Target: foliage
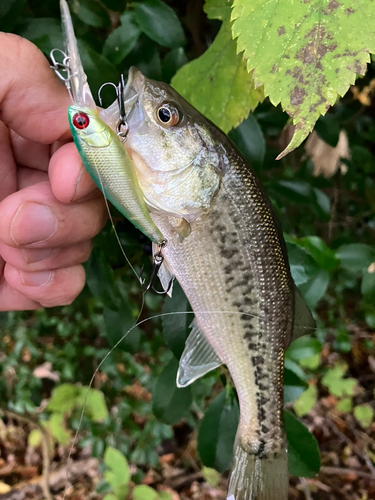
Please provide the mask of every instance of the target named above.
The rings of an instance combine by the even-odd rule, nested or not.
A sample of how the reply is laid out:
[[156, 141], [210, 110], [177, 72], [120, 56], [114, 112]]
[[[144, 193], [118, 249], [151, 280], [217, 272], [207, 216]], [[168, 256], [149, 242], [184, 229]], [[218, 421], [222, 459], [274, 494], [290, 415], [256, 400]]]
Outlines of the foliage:
[[374, 15], [374, 8], [370, 2], [354, 3], [348, 0], [324, 2], [318, 0], [305, 2], [293, 1], [269, 2], [242, 0], [233, 0], [233, 36], [237, 39], [237, 50], [244, 53], [247, 63], [248, 72], [253, 71], [255, 86], [264, 84], [265, 93], [274, 105], [281, 103], [283, 107], [293, 119], [295, 127], [293, 139], [280, 157], [300, 145], [312, 129], [319, 116], [326, 113], [327, 109], [335, 103], [338, 94], [342, 97], [354, 82], [357, 74], [365, 74], [366, 64], [370, 61], [369, 52], [375, 53], [375, 38], [372, 28], [366, 28], [369, 18]]
[[231, 36], [230, 25], [230, 5], [224, 1], [218, 6], [217, 0], [207, 0], [205, 10], [210, 19], [222, 19], [223, 23], [214, 41], [207, 51], [200, 57], [181, 68], [172, 80], [173, 87], [206, 116], [224, 131], [227, 132], [241, 123], [263, 98], [263, 91], [255, 90], [252, 77], [246, 70], [246, 64], [241, 55], [236, 54], [236, 45]]
[[[150, 77], [170, 82], [215, 123], [225, 129], [256, 170], [282, 222], [293, 278], [318, 320], [318, 330], [294, 341], [286, 353], [285, 403], [306, 422], [322, 395], [331, 398], [334, 411], [352, 416], [365, 431], [374, 423], [374, 408], [368, 397], [370, 385], [357, 380], [360, 374], [349, 365], [355, 341], [366, 353], [373, 350], [375, 279], [375, 177], [375, 120], [369, 87], [375, 76], [375, 64], [370, 62], [368, 74], [316, 124], [315, 130], [325, 145], [336, 146], [340, 131], [347, 133], [351, 152], [345, 176], [339, 171], [331, 178], [314, 175], [315, 166], [302, 147], [278, 162], [273, 160], [285, 146], [289, 151], [299, 144], [318, 118], [354, 80], [355, 72], [363, 72], [373, 41], [372, 28], [365, 29], [372, 3], [359, 7], [341, 2], [298, 2], [298, 9], [278, 1], [273, 23], [263, 22], [273, 4], [235, 0], [232, 6], [225, 0], [208, 0], [205, 5], [206, 18], [196, 1], [188, 16], [186, 1], [77, 0], [71, 4], [85, 70], [94, 93], [104, 81], [118, 82], [119, 74], [134, 64]], [[160, 468], [159, 457], [163, 443], [172, 443], [181, 425], [189, 427], [193, 444], [196, 431], [199, 462], [208, 481], [218, 481], [209, 467], [223, 472], [230, 464], [239, 404], [225, 368], [213, 371], [187, 389], [176, 389], [175, 374], [193, 316], [181, 288], [175, 283], [172, 299], [141, 293], [138, 280], [125, 263], [109, 225], [96, 240], [92, 256], [86, 265], [87, 285], [78, 300], [70, 306], [48, 310], [0, 315], [0, 397], [7, 408], [20, 414], [30, 414], [48, 429], [55, 442], [67, 444], [80, 426], [78, 447], [91, 447], [93, 454], [103, 460], [105, 481], [98, 487], [108, 500], [117, 500], [130, 485], [129, 464], [135, 467], [133, 498], [152, 500], [163, 495], [145, 485], [139, 486], [148, 467]], [[7, 0], [0, 5], [0, 27], [30, 38], [47, 56], [52, 47], [63, 47], [57, 1]], [[291, 474], [312, 477], [319, 470], [319, 457], [316, 439], [291, 412], [284, 413], [289, 446]], [[150, 243], [114, 210], [114, 221], [123, 247], [137, 273], [150, 276]], [[292, 143], [282, 135], [289, 116], [271, 103], [280, 103], [298, 125]], [[41, 439], [37, 430], [29, 435], [29, 444], [37, 449]], [[113, 101], [113, 94], [103, 90], [105, 105]], [[319, 9], [327, 10], [320, 23], [316, 22]], [[358, 330], [365, 333], [358, 342], [352, 333]], [[92, 390], [86, 389], [98, 365]], [[140, 325], [134, 327], [144, 299]], [[327, 347], [335, 351], [333, 359], [326, 357]], [[49, 362], [42, 378], [37, 370]], [[295, 25], [295, 43], [289, 43], [292, 30]], [[80, 414], [87, 395], [86, 408], [80, 424]], [[148, 317], [168, 313], [161, 320]], [[297, 27], [301, 15], [307, 18]]]
[[[103, 500], [122, 500], [127, 498], [129, 492], [131, 475], [127, 459], [123, 454], [114, 448], [108, 447], [105, 452], [104, 457], [104, 464], [106, 469], [103, 476], [113, 492], [106, 494]], [[161, 492], [160, 494], [150, 487], [146, 485], [137, 485], [132, 488], [131, 492], [133, 500], [171, 500], [171, 495], [167, 492]]]

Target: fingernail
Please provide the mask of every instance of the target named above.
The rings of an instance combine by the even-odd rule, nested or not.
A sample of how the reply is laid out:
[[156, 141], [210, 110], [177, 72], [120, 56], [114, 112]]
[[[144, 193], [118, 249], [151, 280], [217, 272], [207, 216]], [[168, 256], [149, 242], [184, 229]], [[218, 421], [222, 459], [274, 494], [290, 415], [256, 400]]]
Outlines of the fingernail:
[[53, 275], [52, 271], [31, 272], [19, 271], [21, 279], [23, 284], [27, 286], [41, 286], [45, 285], [49, 282], [51, 281]]
[[24, 245], [43, 241], [53, 236], [57, 229], [58, 223], [56, 218], [50, 208], [45, 205], [33, 202], [28, 202], [20, 206], [11, 223], [10, 234], [16, 245]]
[[53, 251], [52, 249], [24, 249], [23, 248], [22, 253], [26, 262], [30, 264], [42, 261], [50, 257]]

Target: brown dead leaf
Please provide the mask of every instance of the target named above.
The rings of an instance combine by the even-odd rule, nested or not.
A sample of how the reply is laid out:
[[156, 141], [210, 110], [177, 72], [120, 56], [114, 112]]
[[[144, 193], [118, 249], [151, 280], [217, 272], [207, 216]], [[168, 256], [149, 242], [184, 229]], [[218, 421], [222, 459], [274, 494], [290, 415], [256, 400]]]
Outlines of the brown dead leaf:
[[167, 453], [169, 454], [165, 454], [159, 457], [159, 460], [162, 465], [165, 464], [170, 464], [174, 462], [176, 457], [174, 453]]
[[124, 387], [125, 392], [133, 397], [138, 400], [141, 400], [149, 402], [151, 399], [151, 393], [146, 390], [140, 383], [137, 379], [134, 384], [129, 386]]
[[350, 159], [351, 157], [348, 140], [346, 133], [342, 130], [339, 135], [339, 139], [335, 148], [331, 146], [321, 139], [315, 131], [312, 132], [306, 143], [305, 150], [310, 157], [314, 167], [313, 175], [316, 176], [322, 175], [327, 178], [328, 178], [334, 175], [339, 168], [342, 175], [344, 175], [347, 171], [347, 166], [340, 159]]
[[372, 102], [371, 97], [375, 89], [375, 79], [372, 79], [367, 86], [366, 86], [360, 91], [357, 86], [352, 86], [351, 89], [350, 89], [353, 95], [354, 99], [359, 100], [362, 105], [367, 106], [371, 106]]
[[16, 468], [14, 472], [17, 472], [21, 476], [23, 480], [27, 480], [32, 478], [38, 475], [38, 467], [34, 466], [20, 466]]

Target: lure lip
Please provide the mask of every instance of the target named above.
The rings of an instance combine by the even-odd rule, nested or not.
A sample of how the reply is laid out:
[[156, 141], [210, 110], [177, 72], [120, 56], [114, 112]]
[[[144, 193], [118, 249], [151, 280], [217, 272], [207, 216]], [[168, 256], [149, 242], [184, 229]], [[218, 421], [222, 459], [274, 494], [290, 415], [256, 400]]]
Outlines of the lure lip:
[[134, 107], [139, 100], [143, 93], [143, 89], [145, 84], [145, 78], [141, 71], [135, 67], [131, 66], [128, 72], [128, 77], [126, 85], [123, 91], [123, 97], [127, 112], [127, 115], [131, 113]]
[[67, 56], [68, 56], [70, 76], [69, 83], [70, 90], [74, 104], [95, 109], [97, 108], [89, 86], [87, 82], [87, 77], [83, 68], [79, 53], [77, 40], [74, 33], [73, 25], [68, 5], [66, 0], [60, 0], [60, 5], [62, 22], [65, 48]]

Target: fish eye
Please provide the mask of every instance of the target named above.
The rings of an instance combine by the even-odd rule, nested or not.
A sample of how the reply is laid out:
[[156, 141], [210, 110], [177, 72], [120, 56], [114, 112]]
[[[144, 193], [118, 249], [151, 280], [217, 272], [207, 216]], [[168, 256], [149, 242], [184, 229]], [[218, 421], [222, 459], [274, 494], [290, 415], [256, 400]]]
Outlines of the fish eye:
[[88, 127], [90, 121], [88, 116], [86, 113], [80, 112], [75, 114], [72, 121], [76, 129], [82, 130]]
[[180, 115], [177, 109], [173, 106], [169, 104], [164, 104], [158, 108], [157, 113], [157, 117], [160, 123], [165, 126], [170, 127], [174, 126], [178, 124], [180, 120]]

